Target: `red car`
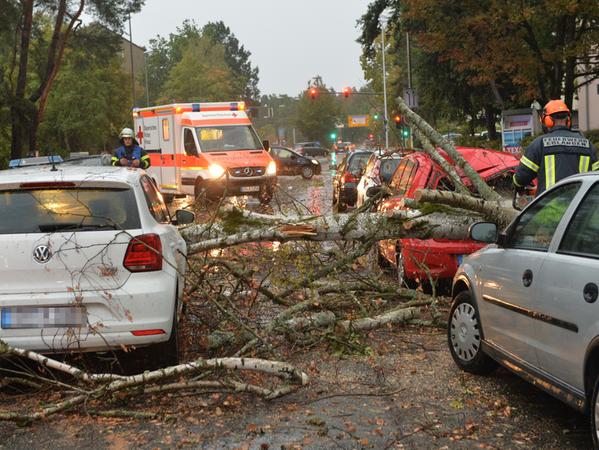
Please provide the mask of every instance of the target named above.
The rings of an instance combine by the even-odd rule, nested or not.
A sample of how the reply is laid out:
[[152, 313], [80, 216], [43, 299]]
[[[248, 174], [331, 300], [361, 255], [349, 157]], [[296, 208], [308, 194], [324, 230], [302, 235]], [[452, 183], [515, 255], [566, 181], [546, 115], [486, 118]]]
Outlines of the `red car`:
[[[378, 247], [380, 260], [384, 264], [389, 264], [396, 269], [398, 283], [414, 288], [420, 281], [425, 289], [431, 289], [429, 280], [433, 279], [440, 288], [450, 286], [452, 278], [461, 262], [463, 257], [485, 246], [470, 240], [425, 239], [401, 239], [380, 241]], [[393, 194], [381, 202], [378, 207], [379, 211], [403, 208], [402, 204], [403, 198], [414, 198], [415, 191], [422, 188], [454, 191], [453, 184], [439, 165], [432, 161], [428, 154], [417, 152], [405, 156], [397, 168], [389, 186]], [[503, 152], [477, 148], [457, 147], [457, 151], [462, 155], [487, 183], [508, 200], [513, 192], [512, 176], [519, 163], [518, 158], [511, 154]], [[466, 185], [472, 184], [456, 166], [456, 170]], [[452, 160], [441, 150], [440, 154], [452, 164]]]

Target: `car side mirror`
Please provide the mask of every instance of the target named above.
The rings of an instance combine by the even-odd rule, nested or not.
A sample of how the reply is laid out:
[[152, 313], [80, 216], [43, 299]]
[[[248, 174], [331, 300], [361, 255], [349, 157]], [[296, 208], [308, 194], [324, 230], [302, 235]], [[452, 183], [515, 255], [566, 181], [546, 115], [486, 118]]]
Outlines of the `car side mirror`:
[[269, 151], [270, 149], [270, 144], [268, 140], [263, 140], [262, 142], [264, 150]]
[[472, 240], [485, 243], [496, 243], [498, 239], [498, 228], [496, 224], [492, 222], [479, 222], [472, 225], [469, 229], [469, 236]]
[[195, 213], [192, 212], [187, 210], [177, 210], [175, 213], [175, 219], [172, 221], [173, 225], [183, 225], [190, 224], [195, 222]]

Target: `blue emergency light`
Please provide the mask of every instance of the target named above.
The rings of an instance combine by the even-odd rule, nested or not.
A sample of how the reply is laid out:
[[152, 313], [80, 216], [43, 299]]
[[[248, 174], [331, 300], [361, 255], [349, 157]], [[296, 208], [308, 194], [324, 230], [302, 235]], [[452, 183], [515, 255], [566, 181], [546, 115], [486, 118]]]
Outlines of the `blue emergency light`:
[[51, 155], [47, 156], [39, 157], [24, 158], [11, 160], [9, 163], [9, 169], [19, 168], [26, 167], [44, 165], [61, 163], [65, 160], [59, 155]]
[[192, 112], [200, 112], [201, 108], [200, 109], [200, 104], [198, 103], [193, 103], [192, 106]]

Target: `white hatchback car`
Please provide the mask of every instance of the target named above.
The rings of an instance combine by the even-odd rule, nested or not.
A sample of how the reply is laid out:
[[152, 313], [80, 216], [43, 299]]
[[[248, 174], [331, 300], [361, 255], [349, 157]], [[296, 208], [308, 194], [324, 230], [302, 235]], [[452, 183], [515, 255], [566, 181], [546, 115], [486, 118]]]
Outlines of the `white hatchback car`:
[[492, 244], [466, 258], [454, 277], [454, 299], [448, 321], [448, 342], [453, 359], [461, 369], [475, 373], [489, 372], [499, 363], [580, 411], [590, 413], [595, 448], [599, 448], [599, 301], [599, 173], [591, 172], [570, 177], [558, 183], [528, 205], [504, 233], [499, 234], [495, 223], [474, 224], [470, 231], [472, 239]]
[[130, 356], [148, 361], [148, 366], [177, 362], [177, 322], [180, 311], [186, 265], [186, 244], [174, 224], [193, 223], [194, 213], [177, 210], [176, 219], [172, 220], [160, 194], [147, 174], [143, 170], [108, 167], [56, 167], [47, 166], [0, 171], [0, 339], [12, 346], [41, 352], [104, 351], [125, 346], [143, 347]]
[[383, 185], [389, 183], [396, 169], [400, 162], [402, 157], [397, 153], [385, 155], [380, 155], [374, 152], [369, 159], [357, 187], [357, 192], [356, 209], [362, 206], [371, 198], [368, 194], [369, 188]]

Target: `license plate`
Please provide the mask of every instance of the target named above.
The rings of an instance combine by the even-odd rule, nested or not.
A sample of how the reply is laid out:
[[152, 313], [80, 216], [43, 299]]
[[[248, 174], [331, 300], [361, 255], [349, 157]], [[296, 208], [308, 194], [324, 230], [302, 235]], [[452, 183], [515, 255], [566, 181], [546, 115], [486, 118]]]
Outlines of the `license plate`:
[[240, 189], [241, 192], [257, 192], [260, 190], [260, 186], [242, 186]]
[[2, 329], [20, 329], [43, 328], [62, 328], [79, 327], [87, 323], [87, 317], [85, 308], [79, 307], [42, 307], [16, 306], [14, 307], [4, 307], [1, 311], [1, 321], [0, 325]]
[[458, 265], [461, 265], [463, 261], [464, 255], [456, 255]]

